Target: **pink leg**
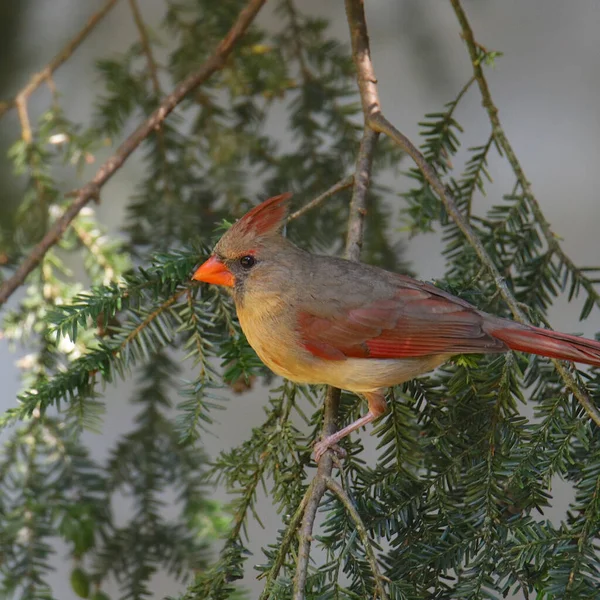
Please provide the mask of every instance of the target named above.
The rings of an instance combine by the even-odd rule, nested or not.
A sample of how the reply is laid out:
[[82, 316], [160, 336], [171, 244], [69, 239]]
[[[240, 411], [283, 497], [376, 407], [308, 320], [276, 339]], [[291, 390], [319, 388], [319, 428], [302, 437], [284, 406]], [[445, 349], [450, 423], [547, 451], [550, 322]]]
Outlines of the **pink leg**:
[[381, 416], [386, 410], [386, 406], [385, 397], [383, 391], [379, 390], [378, 391], [365, 393], [363, 394], [367, 400], [369, 410], [367, 414], [342, 429], [318, 442], [314, 445], [315, 459], [318, 462], [323, 453], [329, 449], [350, 433], [360, 428]]

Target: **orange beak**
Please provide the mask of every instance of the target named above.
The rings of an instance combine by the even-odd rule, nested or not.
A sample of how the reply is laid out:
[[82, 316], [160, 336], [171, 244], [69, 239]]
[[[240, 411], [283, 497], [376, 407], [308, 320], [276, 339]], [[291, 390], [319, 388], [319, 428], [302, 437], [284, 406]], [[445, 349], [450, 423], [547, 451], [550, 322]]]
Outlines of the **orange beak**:
[[213, 255], [198, 268], [193, 274], [192, 279], [199, 281], [230, 287], [234, 286], [235, 280], [234, 276], [227, 268], [217, 257]]

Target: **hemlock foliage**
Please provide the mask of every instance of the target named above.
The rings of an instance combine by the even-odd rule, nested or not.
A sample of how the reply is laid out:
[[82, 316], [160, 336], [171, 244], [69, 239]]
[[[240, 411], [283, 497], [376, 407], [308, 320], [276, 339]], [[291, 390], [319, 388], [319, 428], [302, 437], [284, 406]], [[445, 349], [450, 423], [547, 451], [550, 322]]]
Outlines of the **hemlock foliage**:
[[[255, 515], [257, 491], [264, 488], [284, 523], [254, 562], [268, 586], [262, 598], [291, 598], [296, 556], [295, 516], [312, 478], [311, 448], [321, 426], [323, 392], [272, 378], [243, 338], [229, 297], [220, 288], [193, 285], [189, 275], [225, 226], [258, 200], [290, 189], [299, 208], [353, 171], [363, 127], [350, 51], [331, 37], [327, 23], [303, 13], [301, 3], [281, 0], [275, 4], [280, 28], [271, 33], [253, 24], [223, 68], [184, 101], [142, 145], [146, 175], [126, 203], [125, 236], [106, 233], [93, 208], [85, 208], [27, 281], [26, 293], [3, 312], [1, 335], [29, 352], [21, 360], [23, 392], [1, 422], [11, 430], [0, 461], [0, 591], [18, 598], [54, 598], [48, 579], [58, 537], [67, 545], [72, 587], [78, 595], [103, 600], [106, 581], [117, 580], [122, 598], [143, 598], [152, 595], [151, 577], [161, 568], [189, 584], [183, 598], [218, 599], [245, 597], [237, 580], [250, 571], [245, 526]], [[600, 434], [546, 359], [513, 354], [459, 357], [436, 372], [390, 390], [389, 412], [377, 423], [378, 460], [370, 465], [361, 458], [362, 442], [354, 435], [342, 443], [349, 454], [337, 476], [361, 516], [384, 575], [390, 599], [498, 598], [518, 591], [528, 598], [600, 598]], [[108, 54], [95, 65], [105, 87], [89, 124], [74, 123], [62, 110], [58, 93], [33, 125], [33, 140], [15, 142], [9, 156], [25, 188], [9, 227], [2, 225], [1, 277], [6, 278], [69, 204], [64, 168], [79, 170], [108, 139], [117, 144], [133, 124], [148, 116], [177, 81], [199, 67], [226, 33], [245, 3], [238, 1], [179, 0], [167, 3], [161, 27], [152, 32], [141, 22], [139, 38], [121, 55]], [[462, 173], [451, 166], [463, 133], [454, 113], [474, 78], [445, 106], [422, 122], [422, 152], [443, 178], [510, 287], [535, 322], [541, 322], [558, 294], [585, 299], [581, 319], [600, 307], [595, 270], [576, 267], [540, 222], [539, 207], [516, 173], [515, 184], [483, 217], [472, 209], [489, 184], [488, 161], [499, 158], [497, 133], [493, 128], [469, 154]], [[379, 171], [399, 166], [402, 154], [383, 138], [378, 145], [362, 260], [391, 269], [407, 270], [389, 224], [399, 210], [412, 233], [442, 230], [448, 269], [441, 285], [491, 312], [508, 315], [491, 279], [418, 170], [401, 163], [413, 185], [400, 201], [376, 181]], [[306, 598], [374, 598], [375, 582], [362, 537], [337, 496], [327, 493], [316, 542], [325, 552], [310, 568]], [[245, 390], [257, 376], [272, 383], [263, 421], [241, 445], [208, 460], [202, 448], [213, 419], [233, 389]], [[345, 238], [350, 192], [345, 189], [288, 225], [287, 236], [317, 252], [340, 252]], [[134, 379], [135, 421], [99, 461], [86, 447], [87, 430], [102, 432], [104, 412], [119, 380]], [[558, 477], [572, 484], [575, 494], [564, 522], [550, 523], [542, 511], [552, 503], [552, 481]], [[340, 408], [340, 427], [362, 413], [363, 405], [344, 392]], [[233, 496], [226, 509], [210, 499], [212, 483], [223, 483]], [[578, 374], [595, 399], [600, 392], [600, 372], [594, 369]], [[285, 115], [286, 130], [278, 140], [266, 131], [274, 111]], [[125, 495], [133, 508], [125, 523], [115, 516], [115, 502]], [[534, 405], [535, 419], [529, 420], [518, 411], [525, 398]], [[185, 359], [194, 379], [184, 381], [178, 364]], [[479, 48], [482, 65], [498, 56]], [[221, 540], [218, 556], [208, 550], [216, 538]], [[167, 503], [176, 506], [174, 518], [164, 516]]]

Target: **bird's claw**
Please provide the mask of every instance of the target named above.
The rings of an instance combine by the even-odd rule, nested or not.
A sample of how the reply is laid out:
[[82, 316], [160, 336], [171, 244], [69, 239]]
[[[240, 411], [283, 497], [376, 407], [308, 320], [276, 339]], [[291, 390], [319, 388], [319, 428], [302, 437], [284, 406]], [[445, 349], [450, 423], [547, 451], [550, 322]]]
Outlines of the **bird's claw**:
[[328, 450], [332, 450], [336, 455], [338, 459], [342, 460], [347, 457], [347, 452], [341, 447], [337, 444], [332, 444], [326, 439], [315, 442], [314, 449], [315, 461], [318, 463], [322, 455]]

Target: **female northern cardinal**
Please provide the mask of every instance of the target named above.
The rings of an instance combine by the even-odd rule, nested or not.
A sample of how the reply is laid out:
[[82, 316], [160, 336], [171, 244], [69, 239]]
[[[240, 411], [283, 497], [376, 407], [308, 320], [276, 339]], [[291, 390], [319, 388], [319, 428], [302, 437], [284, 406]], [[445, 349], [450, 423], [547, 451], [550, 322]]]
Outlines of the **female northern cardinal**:
[[231, 287], [241, 326], [250, 344], [264, 363], [277, 374], [299, 383], [325, 384], [359, 393], [367, 399], [369, 411], [366, 415], [314, 445], [316, 459], [346, 435], [382, 415], [386, 408], [384, 392], [387, 387], [406, 381], [433, 369], [458, 353], [500, 353], [510, 349], [600, 366], [600, 342], [521, 324], [488, 314], [430, 284], [374, 267], [334, 257], [313, 255], [298, 248], [279, 234], [287, 213], [288, 193], [271, 198], [251, 210], [228, 230], [216, 245], [210, 258], [195, 271], [193, 279]]

